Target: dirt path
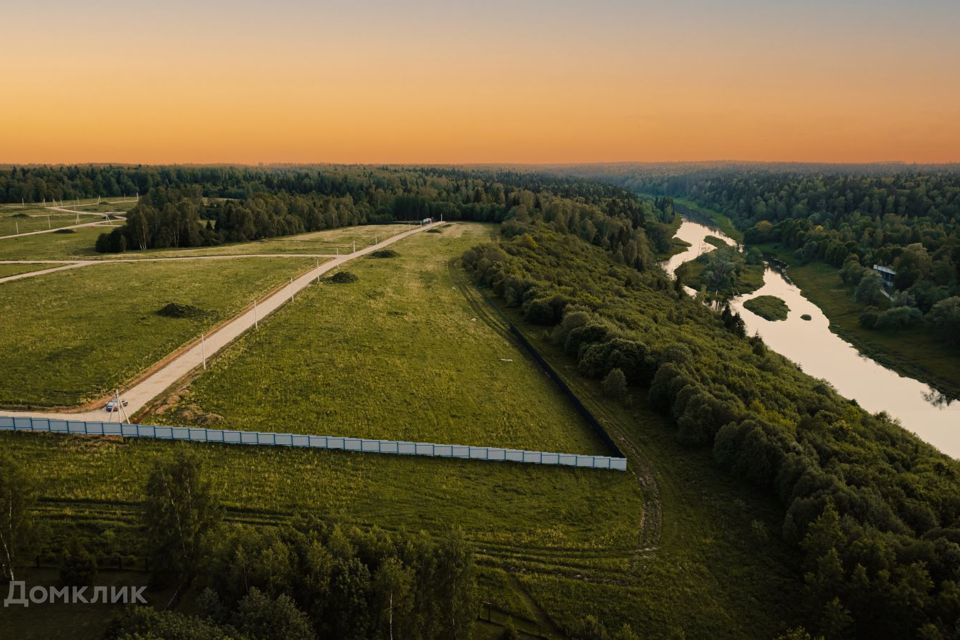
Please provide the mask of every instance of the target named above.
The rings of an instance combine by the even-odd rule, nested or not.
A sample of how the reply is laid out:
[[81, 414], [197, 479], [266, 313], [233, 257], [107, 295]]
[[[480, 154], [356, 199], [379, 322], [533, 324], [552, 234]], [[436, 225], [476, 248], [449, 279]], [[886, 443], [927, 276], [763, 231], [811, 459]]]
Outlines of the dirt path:
[[91, 222], [40, 230], [4, 236], [0, 236], [0, 240], [50, 233], [58, 232], [64, 229], [72, 229], [95, 226], [111, 226], [106, 219], [102, 219]]
[[[82, 267], [87, 265], [81, 262], [70, 262], [58, 266], [34, 271], [30, 271], [0, 278], [0, 284], [4, 283], [52, 273]], [[2, 264], [15, 264], [10, 262], [5, 262]], [[25, 263], [28, 264], [35, 264], [33, 263]]]
[[[321, 276], [353, 260], [388, 246], [400, 240], [443, 223], [435, 223], [406, 231], [352, 253], [337, 257], [318, 266], [260, 300], [237, 316], [221, 325], [201, 341], [195, 340], [179, 350], [175, 356], [166, 358], [151, 371], [138, 379], [120, 395], [129, 403], [125, 408], [127, 414], [132, 415], [193, 370], [202, 365], [204, 356], [209, 358], [224, 348], [315, 281]], [[99, 407], [93, 410], [76, 412], [54, 412], [32, 411], [20, 412], [4, 411], [4, 415], [43, 417], [59, 419], [97, 421], [120, 420]]]

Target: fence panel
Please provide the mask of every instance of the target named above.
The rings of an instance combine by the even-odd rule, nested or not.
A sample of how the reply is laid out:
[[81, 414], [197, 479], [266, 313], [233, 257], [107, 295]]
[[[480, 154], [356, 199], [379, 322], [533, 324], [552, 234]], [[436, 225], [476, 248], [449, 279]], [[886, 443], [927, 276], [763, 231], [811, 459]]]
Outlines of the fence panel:
[[261, 432], [100, 422], [69, 421], [43, 418], [0, 416], [0, 431], [29, 431], [79, 435], [116, 436], [120, 437], [246, 445], [299, 447], [397, 455], [408, 455], [517, 463], [626, 471], [628, 461], [624, 458], [449, 444], [441, 444], [285, 433]]

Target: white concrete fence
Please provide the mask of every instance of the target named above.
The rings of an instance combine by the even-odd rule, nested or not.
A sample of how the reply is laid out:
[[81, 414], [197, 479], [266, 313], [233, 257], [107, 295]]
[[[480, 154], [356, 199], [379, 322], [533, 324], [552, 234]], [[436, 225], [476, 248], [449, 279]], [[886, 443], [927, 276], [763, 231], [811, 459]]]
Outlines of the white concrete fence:
[[32, 417], [0, 416], [0, 431], [44, 432], [85, 436], [112, 436], [239, 445], [277, 446], [337, 450], [356, 452], [449, 458], [625, 471], [628, 463], [625, 458], [466, 445], [441, 444], [331, 436], [147, 425], [112, 422], [72, 421]]

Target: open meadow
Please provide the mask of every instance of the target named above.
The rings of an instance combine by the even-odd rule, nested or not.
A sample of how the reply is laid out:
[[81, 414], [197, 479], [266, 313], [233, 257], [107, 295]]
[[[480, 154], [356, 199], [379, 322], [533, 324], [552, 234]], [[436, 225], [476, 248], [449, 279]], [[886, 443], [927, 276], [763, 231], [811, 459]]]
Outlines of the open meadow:
[[83, 260], [106, 256], [93, 250], [99, 234], [110, 232], [114, 227], [108, 224], [71, 229], [65, 229], [51, 233], [0, 239], [0, 259], [7, 260]]
[[210, 368], [168, 399], [154, 415], [144, 416], [143, 421], [179, 424], [220, 422], [227, 428], [495, 446], [569, 452], [608, 454], [570, 404], [530, 359], [510, 341], [482, 322], [461, 289], [465, 276], [452, 264], [467, 248], [490, 238], [496, 228], [477, 224], [457, 224], [444, 228], [442, 233], [421, 233], [392, 245], [395, 257], [368, 256], [345, 267], [359, 280], [344, 285], [322, 280], [212, 360]]
[[[250, 242], [225, 244], [218, 246], [187, 248], [150, 249], [143, 251], [128, 251], [121, 254], [95, 252], [94, 246], [99, 235], [111, 231], [112, 227], [106, 224], [20, 238], [8, 238], [0, 241], [0, 259], [17, 260], [107, 260], [116, 259], [133, 260], [147, 258], [248, 255], [255, 254], [314, 254], [333, 255], [352, 252], [355, 243], [358, 249], [410, 229], [411, 225], [399, 224], [351, 226], [289, 236], [281, 236]], [[92, 221], [93, 217], [88, 216], [86, 221]]]
[[[235, 314], [258, 297], [315, 264], [315, 259], [284, 258], [267, 260], [181, 261], [96, 265], [0, 284], [0, 363], [5, 373], [0, 379], [0, 404], [10, 407], [29, 406], [70, 406], [99, 398], [204, 331]], [[190, 305], [199, 311], [189, 317], [165, 317], [156, 313], [169, 302]]]
[[26, 273], [52, 267], [57, 265], [49, 265], [37, 263], [31, 264], [0, 264], [0, 278]]
[[[76, 215], [43, 209], [35, 209], [12, 212], [0, 212], [0, 236], [5, 236], [58, 228], [78, 224]], [[85, 215], [80, 215], [79, 223], [94, 222], [104, 218]]]

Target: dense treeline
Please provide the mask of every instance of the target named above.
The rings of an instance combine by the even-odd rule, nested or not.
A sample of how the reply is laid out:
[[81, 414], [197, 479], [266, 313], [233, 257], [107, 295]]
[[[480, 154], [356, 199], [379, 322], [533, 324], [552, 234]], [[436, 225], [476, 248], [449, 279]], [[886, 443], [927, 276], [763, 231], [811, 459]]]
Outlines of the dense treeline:
[[146, 608], [134, 609], [118, 619], [107, 637], [119, 640], [143, 637], [215, 638], [245, 638], [251, 640], [365, 640], [377, 638], [408, 638], [414, 640], [468, 640], [478, 612], [473, 555], [457, 530], [438, 540], [423, 533], [415, 535], [345, 527], [320, 520], [304, 520], [280, 529], [235, 528], [209, 550], [196, 579], [196, 615], [189, 615]]
[[[855, 299], [865, 307], [860, 319], [864, 328], [891, 330], [925, 325], [951, 343], [959, 341], [960, 329], [960, 171], [947, 169], [915, 171], [876, 168], [871, 172], [848, 170], [737, 170], [730, 168], [706, 169], [616, 176], [613, 181], [638, 190], [693, 199], [730, 217], [744, 231], [747, 244], [775, 243], [793, 251], [803, 262], [822, 261], [840, 269], [842, 278], [852, 288]], [[885, 287], [880, 274], [873, 270], [874, 265], [890, 267], [896, 272], [891, 287]]]
[[781, 536], [803, 553], [810, 630], [830, 638], [956, 638], [960, 632], [960, 465], [909, 434], [884, 415], [870, 415], [765, 347], [761, 340], [744, 336], [738, 318], [725, 309], [718, 313], [686, 297], [654, 269], [644, 273], [612, 264], [609, 259], [554, 224], [533, 221], [504, 225], [505, 237], [498, 243], [479, 246], [464, 255], [464, 263], [482, 285], [490, 287], [506, 304], [519, 308], [527, 322], [548, 328], [550, 338], [576, 360], [582, 375], [603, 381], [603, 389], [610, 397], [645, 393], [650, 404], [673, 419], [678, 439], [690, 447], [711, 447], [716, 464], [775, 495], [785, 508]]
[[509, 218], [518, 222], [541, 217], [611, 252], [618, 261], [646, 270], [655, 261], [649, 246], [660, 253], [669, 249], [674, 214], [669, 200], [641, 201], [623, 189], [598, 182], [521, 172], [470, 171], [445, 168], [334, 167], [306, 168], [175, 167], [29, 167], [0, 171], [0, 198], [16, 202], [23, 193], [26, 199], [88, 197], [138, 192], [142, 200], [128, 213], [126, 224], [99, 238], [96, 249], [107, 252], [173, 247], [191, 247], [252, 240], [356, 224], [420, 220], [426, 218], [499, 222]]

